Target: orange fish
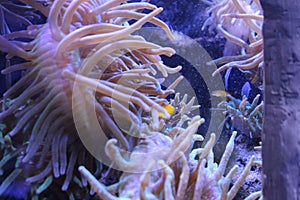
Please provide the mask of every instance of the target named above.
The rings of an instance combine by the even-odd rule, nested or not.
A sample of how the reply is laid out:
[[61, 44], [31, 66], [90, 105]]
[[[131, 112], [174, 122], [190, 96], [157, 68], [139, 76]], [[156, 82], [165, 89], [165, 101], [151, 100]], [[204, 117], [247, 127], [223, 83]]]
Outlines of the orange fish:
[[[174, 114], [175, 110], [174, 106], [170, 105], [172, 104], [168, 104], [163, 106], [162, 106], [169, 114], [170, 116]], [[159, 117], [164, 118], [165, 118], [164, 114], [160, 112], [158, 114]]]

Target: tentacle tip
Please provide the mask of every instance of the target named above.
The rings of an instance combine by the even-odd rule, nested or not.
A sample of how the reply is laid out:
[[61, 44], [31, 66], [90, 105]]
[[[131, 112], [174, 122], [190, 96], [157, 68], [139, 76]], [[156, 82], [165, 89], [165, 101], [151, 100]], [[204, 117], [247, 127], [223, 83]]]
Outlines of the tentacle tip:
[[165, 162], [162, 160], [158, 160], [157, 162], [159, 166], [159, 167], [163, 168], [167, 167], [165, 165]]
[[117, 145], [116, 144], [118, 143], [118, 140], [115, 138], [111, 138], [113, 139], [109, 139], [106, 144], [106, 148], [108, 147], [112, 147]]
[[237, 133], [237, 131], [233, 131], [232, 134], [233, 137], [236, 137]]
[[67, 183], [66, 185], [65, 183], [61, 188], [62, 191], [67, 191], [68, 187]]
[[66, 174], [66, 170], [65, 169], [61, 169], [60, 171], [60, 175], [65, 175]]
[[79, 172], [82, 173], [83, 173], [84, 170], [85, 172], [86, 168], [83, 166], [79, 166], [78, 169]]
[[201, 124], [205, 123], [205, 119], [203, 118], [200, 119], [200, 124]]
[[215, 133], [211, 133], [211, 135], [210, 136], [213, 141], [215, 141], [216, 135]]
[[163, 7], [159, 7], [156, 9], [160, 12], [164, 11], [163, 10]]
[[217, 70], [212, 73], [212, 77], [214, 77], [220, 72]]
[[[176, 55], [176, 50], [172, 48], [168, 48], [169, 50], [168, 58], [169, 57], [170, 57], [174, 55], [175, 53]], [[181, 66], [176, 66], [179, 67]]]
[[111, 142], [113, 144], [117, 144], [118, 140], [115, 138], [113, 138], [108, 141]]
[[21, 162], [23, 163], [27, 163], [29, 160], [27, 156], [25, 156], [22, 160]]

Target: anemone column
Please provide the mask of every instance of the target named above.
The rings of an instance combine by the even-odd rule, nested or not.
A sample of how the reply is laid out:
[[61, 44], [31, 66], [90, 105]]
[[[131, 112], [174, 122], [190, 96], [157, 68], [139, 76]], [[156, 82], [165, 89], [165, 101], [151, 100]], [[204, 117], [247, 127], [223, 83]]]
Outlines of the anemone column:
[[298, 0], [262, 0], [262, 4], [264, 11], [264, 26], [263, 30], [264, 38], [265, 76], [265, 118], [263, 134], [263, 156], [264, 162], [263, 166], [264, 174], [264, 200], [270, 200], [284, 199], [295, 200], [300, 199], [300, 164], [299, 160], [300, 154], [300, 57], [300, 14], [299, 16], [300, 5]]

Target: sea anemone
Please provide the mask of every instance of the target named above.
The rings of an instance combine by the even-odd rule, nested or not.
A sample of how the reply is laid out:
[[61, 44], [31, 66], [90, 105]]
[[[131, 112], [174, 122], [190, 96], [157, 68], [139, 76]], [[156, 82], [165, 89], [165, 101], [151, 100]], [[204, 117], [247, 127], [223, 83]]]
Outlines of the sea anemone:
[[[187, 151], [194, 141], [199, 140], [199, 136], [194, 134], [198, 126], [202, 123], [198, 115], [191, 120], [187, 128], [182, 128], [178, 133], [178, 127], [171, 132], [176, 133], [174, 138], [159, 133], [155, 133], [148, 137], [147, 145], [144, 145], [144, 140], [136, 146], [131, 155], [129, 161], [122, 157], [120, 151], [115, 145], [116, 141], [110, 140], [107, 144], [106, 151], [109, 157], [126, 170], [130, 169], [131, 173], [127, 172], [123, 173], [118, 183], [108, 186], [101, 184], [84, 166], [80, 166], [79, 170], [88, 181], [101, 199], [190, 199], [213, 200], [217, 199], [232, 200], [236, 195], [239, 189], [243, 184], [246, 179], [255, 160], [253, 156], [232, 186], [230, 186], [232, 179], [236, 174], [239, 168], [236, 165], [224, 176], [225, 169], [234, 147], [234, 140], [236, 132], [233, 133], [226, 147], [226, 149], [219, 164], [215, 163], [212, 149], [215, 142], [215, 135], [211, 133], [211, 137], [203, 148], [194, 149], [189, 155]], [[246, 199], [253, 200], [263, 196], [260, 190], [249, 195]], [[195, 160], [196, 155], [200, 158]], [[157, 148], [148, 148], [154, 146]]]
[[[0, 36], [0, 50], [7, 53], [6, 58], [19, 57], [25, 61], [9, 66], [2, 70], [2, 74], [9, 74], [16, 71], [22, 71], [23, 75], [20, 80], [6, 91], [3, 96], [0, 118], [1, 122], [8, 124], [5, 135], [6, 140], [18, 145], [18, 150], [16, 156], [21, 164], [17, 166], [18, 173], [23, 173], [28, 184], [38, 183], [44, 189], [51, 185], [53, 176], [57, 178], [65, 176], [61, 189], [67, 191], [71, 181], [78, 183], [74, 167], [79, 163], [84, 164], [98, 176], [101, 168], [98, 163], [84, 148], [76, 133], [73, 118], [72, 111], [81, 112], [83, 117], [82, 125], [88, 123], [88, 114], [84, 105], [94, 103], [99, 122], [107, 135], [118, 140], [118, 146], [128, 150], [133, 148], [133, 144], [128, 142], [128, 137], [117, 126], [112, 118], [112, 109], [116, 109], [119, 113], [129, 116], [129, 122], [139, 125], [138, 113], [156, 110], [169, 119], [169, 113], [162, 107], [165, 101], [160, 99], [173, 92], [174, 84], [164, 91], [160, 87], [160, 83], [152, 74], [156, 74], [158, 69], [165, 78], [170, 73], [177, 73], [182, 67], [170, 68], [161, 63], [160, 55], [170, 56], [175, 53], [173, 49], [164, 47], [145, 41], [142, 37], [130, 34], [142, 27], [145, 23], [150, 22], [163, 28], [172, 40], [172, 35], [167, 25], [155, 17], [162, 9], [146, 2], [128, 3], [124, 0], [105, 1], [101, 0], [82, 0], [76, 1], [58, 0], [56, 1], [47, 1], [47, 7], [35, 1], [21, 1], [30, 4], [24, 8], [36, 9], [47, 17], [47, 23], [37, 25], [27, 24], [27, 29], [5, 34]], [[73, 92], [74, 82], [78, 84], [77, 91], [80, 95], [81, 100], [79, 105], [72, 105], [72, 98], [78, 98]], [[12, 183], [17, 177], [14, 171], [3, 182]], [[139, 12], [144, 9], [151, 10], [149, 14]], [[129, 103], [129, 107], [124, 106], [121, 102]], [[17, 135], [24, 140], [17, 141]], [[68, 195], [79, 196], [75, 192]], [[137, 20], [133, 24], [131, 20]], [[148, 97], [157, 96], [153, 99]]]
[[[254, 161], [253, 157], [236, 183], [230, 188], [231, 177], [236, 170], [236, 166], [224, 177], [225, 169], [233, 148], [233, 143], [236, 133], [233, 133], [219, 165], [214, 162], [212, 150], [216, 137], [213, 133], [203, 148], [191, 150], [194, 142], [203, 140], [202, 136], [196, 134], [198, 127], [205, 121], [198, 116], [190, 117], [190, 112], [200, 106], [194, 106], [195, 97], [188, 102], [185, 95], [180, 102], [178, 93], [174, 99], [168, 101], [166, 97], [174, 92], [175, 85], [183, 78], [180, 77], [164, 90], [161, 86], [162, 79], [158, 75], [165, 77], [181, 70], [180, 66], [172, 68], [165, 66], [161, 59], [161, 55], [171, 56], [176, 52], [172, 49], [148, 42], [142, 36], [132, 34], [148, 22], [163, 28], [170, 39], [174, 39], [167, 25], [156, 17], [163, 9], [146, 2], [133, 2], [129, 3], [125, 0], [62, 0], [36, 1], [22, 0], [23, 4], [18, 1], [12, 1], [13, 6], [21, 5], [48, 18], [45, 24], [25, 24], [27, 30], [7, 31], [0, 37], [0, 50], [6, 53], [8, 66], [1, 72], [6, 75], [22, 70], [22, 78], [4, 93], [1, 103], [0, 151], [2, 158], [0, 162], [1, 176], [0, 196], [11, 196], [16, 184], [21, 183], [23, 187], [22, 195], [14, 198], [28, 198], [36, 199], [46, 197], [52, 199], [90, 199], [94, 191], [102, 199], [115, 199], [120, 196], [132, 199], [147, 199], [151, 198], [168, 199], [219, 199], [232, 199], [245, 179]], [[88, 128], [91, 124], [89, 108], [92, 104], [97, 121], [109, 139], [105, 146], [106, 154], [115, 165], [105, 166], [97, 160], [86, 150], [76, 132], [77, 125]], [[114, 116], [115, 111], [129, 126], [128, 130], [119, 128]], [[12, 64], [8, 61], [16, 57], [21, 59], [20, 63]], [[91, 182], [92, 190], [87, 187], [87, 181]], [[80, 121], [73, 120], [79, 114]]]
[[[261, 136], [263, 120], [263, 107], [264, 103], [262, 100], [260, 103], [260, 96], [258, 93], [251, 103], [248, 100], [246, 96], [243, 96], [242, 100], [234, 98], [234, 97], [227, 93], [226, 96], [226, 100], [219, 103], [218, 107], [222, 109], [224, 109], [224, 113], [226, 116], [225, 120], [230, 120], [231, 124], [231, 128], [235, 128], [241, 131], [241, 132], [249, 134], [250, 138], [258, 138]], [[213, 95], [218, 96], [214, 94], [213, 92]]]
[[[224, 51], [225, 53], [224, 57], [219, 58], [211, 62], [217, 65], [222, 65], [213, 74], [213, 76], [222, 71], [235, 67], [244, 72], [249, 74], [253, 77], [253, 82], [257, 82], [261, 85], [262, 78], [260, 72], [263, 66], [263, 37], [262, 33], [263, 15], [263, 11], [259, 0], [250, 1], [248, 0], [212, 0], [214, 1], [201, 0], [209, 5], [207, 12], [210, 16], [207, 20], [203, 27], [210, 25], [211, 29], [215, 27], [228, 41]], [[236, 48], [230, 44], [230, 42], [238, 46], [238, 52], [236, 52]]]
[[[251, 156], [250, 160], [232, 186], [229, 185], [239, 169], [237, 165], [233, 166], [226, 176], [224, 176], [227, 164], [234, 148], [234, 140], [237, 133], [233, 133], [226, 147], [219, 164], [215, 163], [212, 149], [216, 141], [216, 135], [213, 133], [203, 148], [198, 148], [191, 150], [194, 142], [198, 142], [203, 140], [203, 136], [195, 134], [199, 126], [205, 122], [199, 115], [192, 118], [187, 117], [194, 108], [193, 103], [193, 99], [187, 103], [185, 96], [180, 102], [178, 93], [171, 105], [176, 107], [175, 115], [181, 115], [185, 122], [174, 120], [177, 118], [165, 119], [161, 118], [160, 128], [155, 129], [156, 125], [152, 120], [150, 123], [143, 123], [143, 128], [138, 131], [139, 135], [143, 135], [131, 153], [128, 155], [116, 146], [117, 141], [113, 138], [107, 142], [105, 149], [107, 156], [124, 172], [120, 178], [119, 182], [112, 185], [106, 186], [99, 182], [84, 166], [80, 166], [79, 170], [88, 181], [93, 189], [101, 199], [189, 199], [213, 200], [218, 199], [230, 200], [234, 198], [250, 172], [251, 167], [254, 165], [255, 158]], [[261, 190], [249, 195], [247, 199], [256, 199], [261, 196]], [[172, 128], [168, 129], [166, 127], [170, 120], [174, 122]]]

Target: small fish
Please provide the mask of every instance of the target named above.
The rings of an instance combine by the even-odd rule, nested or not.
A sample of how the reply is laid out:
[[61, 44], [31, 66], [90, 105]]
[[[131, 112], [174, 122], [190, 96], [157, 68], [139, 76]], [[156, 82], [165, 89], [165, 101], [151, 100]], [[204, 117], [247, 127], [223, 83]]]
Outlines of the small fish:
[[212, 91], [211, 95], [218, 97], [226, 97], [231, 94], [226, 91], [222, 90], [215, 90], [217, 91]]
[[247, 81], [243, 86], [241, 90], [241, 95], [242, 97], [245, 96], [248, 98], [250, 94], [250, 92], [252, 89], [250, 83]]
[[[169, 114], [170, 116], [174, 114], [175, 110], [174, 106], [170, 105], [172, 104], [168, 104], [163, 106], [162, 106]], [[158, 114], [159, 117], [164, 118], [165, 118], [164, 114], [160, 112]]]

